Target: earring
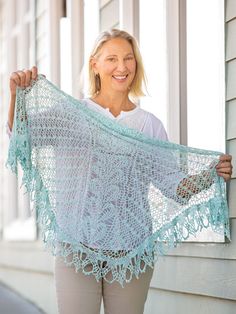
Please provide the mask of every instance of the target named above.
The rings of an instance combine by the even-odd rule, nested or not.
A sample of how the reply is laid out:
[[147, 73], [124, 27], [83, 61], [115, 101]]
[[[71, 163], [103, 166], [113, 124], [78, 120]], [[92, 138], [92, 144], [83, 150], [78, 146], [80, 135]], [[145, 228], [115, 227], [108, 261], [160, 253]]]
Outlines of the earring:
[[101, 87], [101, 82], [99, 73], [96, 73], [95, 76], [95, 81], [96, 93], [98, 93], [100, 91]]

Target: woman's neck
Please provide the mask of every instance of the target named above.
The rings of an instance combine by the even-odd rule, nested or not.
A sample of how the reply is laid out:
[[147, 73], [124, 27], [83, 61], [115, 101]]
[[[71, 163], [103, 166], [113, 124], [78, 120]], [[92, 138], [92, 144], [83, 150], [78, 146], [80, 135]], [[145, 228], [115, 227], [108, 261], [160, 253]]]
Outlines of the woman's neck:
[[109, 108], [109, 111], [115, 116], [119, 115], [121, 111], [129, 111], [135, 108], [136, 106], [129, 100], [128, 95], [128, 94], [121, 93], [113, 94], [101, 93], [101, 91], [98, 95], [92, 98], [93, 101], [105, 108]]

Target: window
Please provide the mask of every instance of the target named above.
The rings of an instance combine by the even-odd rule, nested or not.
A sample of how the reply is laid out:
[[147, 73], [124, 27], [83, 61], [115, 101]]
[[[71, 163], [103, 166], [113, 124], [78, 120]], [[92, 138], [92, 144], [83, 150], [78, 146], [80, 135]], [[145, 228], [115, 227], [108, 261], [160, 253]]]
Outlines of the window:
[[188, 145], [212, 150], [225, 151], [225, 118], [224, 114], [225, 108], [225, 99], [224, 56], [224, 0], [219, 0], [197, 1], [189, 0], [187, 2], [187, 94], [188, 114], [187, 118], [188, 122], [187, 126], [188, 134]]
[[[187, 0], [187, 97], [187, 141], [189, 146], [225, 152], [225, 99], [224, 54], [224, 0], [219, 0], [197, 1], [191, 0]], [[208, 228], [204, 230], [198, 235], [197, 240], [202, 241], [224, 241], [224, 237], [217, 234]]]
[[146, 0], [140, 0], [140, 18], [139, 16], [140, 22], [139, 28], [140, 32], [139, 37], [141, 52], [148, 81], [148, 94], [141, 99], [141, 107], [155, 114], [161, 121], [167, 129], [167, 51], [166, 16], [166, 11], [165, 0], [152, 1], [148, 6]]
[[[224, 151], [225, 147], [224, 120], [225, 122], [224, 111], [225, 102], [224, 95], [224, 0], [199, 1], [191, 0], [176, 2], [169, 0], [151, 1], [147, 7], [145, 0], [140, 0], [140, 15], [139, 20], [140, 36], [140, 45], [148, 80], [148, 87], [149, 95], [141, 100], [142, 107], [152, 112], [161, 119], [166, 128], [170, 141], [192, 146], [211, 150]], [[224, 237], [217, 234], [208, 228], [199, 233], [197, 238], [191, 237], [188, 241], [220, 242], [224, 241]]]

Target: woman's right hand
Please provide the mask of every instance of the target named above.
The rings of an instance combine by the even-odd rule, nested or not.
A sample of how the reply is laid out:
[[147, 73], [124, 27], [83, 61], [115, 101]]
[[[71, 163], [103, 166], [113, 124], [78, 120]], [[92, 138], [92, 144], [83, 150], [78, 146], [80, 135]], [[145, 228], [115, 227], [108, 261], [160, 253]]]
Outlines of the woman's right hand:
[[14, 112], [16, 96], [16, 90], [17, 86], [24, 88], [30, 85], [31, 84], [31, 80], [35, 80], [37, 78], [38, 74], [38, 70], [36, 66], [34, 66], [29, 70], [27, 69], [20, 71], [13, 72], [10, 77], [10, 101], [8, 115], [8, 125], [10, 132], [12, 129], [14, 117]]
[[38, 75], [38, 70], [36, 66], [33, 66], [30, 70], [28, 69], [20, 70], [12, 73], [10, 77], [10, 92], [13, 97], [16, 95], [16, 90], [17, 86], [24, 88], [30, 85], [31, 81], [36, 79]]

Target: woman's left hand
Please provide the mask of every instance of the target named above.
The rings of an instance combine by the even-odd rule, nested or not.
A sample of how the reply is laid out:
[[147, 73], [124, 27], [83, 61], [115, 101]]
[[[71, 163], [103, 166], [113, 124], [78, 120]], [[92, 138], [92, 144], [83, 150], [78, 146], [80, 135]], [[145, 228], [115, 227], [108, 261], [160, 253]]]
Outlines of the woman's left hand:
[[227, 154], [224, 154], [220, 156], [219, 162], [216, 166], [216, 171], [218, 175], [223, 177], [226, 183], [228, 181], [231, 179], [232, 172], [232, 169], [233, 167], [231, 162], [232, 158], [232, 156]]

